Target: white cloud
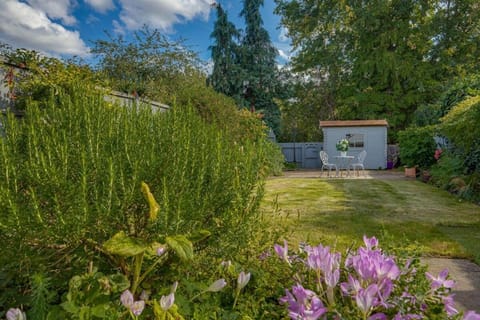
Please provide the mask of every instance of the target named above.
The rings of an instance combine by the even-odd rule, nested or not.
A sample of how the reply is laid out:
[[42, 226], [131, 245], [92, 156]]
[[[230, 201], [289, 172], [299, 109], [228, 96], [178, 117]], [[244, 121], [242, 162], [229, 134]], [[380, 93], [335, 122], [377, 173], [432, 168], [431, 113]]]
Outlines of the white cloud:
[[288, 36], [288, 29], [285, 27], [281, 27], [280, 33], [278, 37], [278, 40], [281, 42], [286, 42], [290, 41], [290, 38]]
[[212, 0], [127, 0], [120, 0], [121, 6], [120, 20], [125, 24], [127, 29], [133, 30], [141, 28], [144, 24], [166, 31], [171, 31], [174, 24], [191, 20], [197, 17], [207, 20], [211, 9], [210, 5]]
[[86, 3], [90, 5], [95, 10], [99, 12], [104, 13], [115, 8], [115, 6], [112, 0], [84, 0], [85, 2]]
[[47, 17], [46, 13], [25, 3], [14, 0], [2, 0], [0, 3], [0, 33], [0, 40], [9, 44], [16, 48], [24, 48], [31, 49], [57, 55], [64, 54], [84, 56], [88, 55], [88, 48], [80, 37], [79, 32], [68, 30], [61, 25], [53, 22]]
[[[76, 0], [27, 0], [28, 4], [33, 8], [37, 9], [44, 12], [49, 18], [54, 19], [60, 19], [64, 24], [69, 25], [73, 25], [77, 22], [75, 18], [71, 13], [72, 9], [76, 6]], [[8, 2], [13, 2], [10, 0], [5, 0]]]
[[285, 52], [284, 50], [280, 49], [278, 49], [279, 56], [285, 60], [289, 61], [290, 59], [290, 55]]
[[124, 28], [119, 21], [115, 20], [112, 21], [113, 30], [114, 34], [121, 35], [125, 35], [126, 33]]

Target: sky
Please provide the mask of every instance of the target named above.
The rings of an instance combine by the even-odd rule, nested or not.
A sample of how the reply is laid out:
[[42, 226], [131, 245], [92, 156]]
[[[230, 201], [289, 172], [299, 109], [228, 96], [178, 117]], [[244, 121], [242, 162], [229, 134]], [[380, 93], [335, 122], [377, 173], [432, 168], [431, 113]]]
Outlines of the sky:
[[[107, 39], [106, 31], [114, 36], [122, 35], [126, 38], [144, 25], [159, 30], [173, 40], [182, 38], [189, 49], [198, 53], [201, 59], [207, 61], [211, 60], [211, 51], [207, 48], [214, 43], [210, 37], [216, 17], [215, 8], [211, 5], [214, 0], [0, 0], [0, 41], [16, 48], [24, 48], [37, 51], [50, 56], [65, 58], [77, 56], [89, 61], [92, 57], [89, 51], [96, 40]], [[285, 34], [285, 29], [280, 27], [280, 17], [273, 13], [275, 5], [273, 0], [264, 0], [264, 5], [261, 10], [264, 26], [269, 32], [272, 43], [279, 50], [278, 63], [283, 64], [288, 61], [290, 48], [289, 41]], [[238, 16], [243, 6], [243, 0], [215, 0], [227, 11], [228, 17], [238, 28], [244, 28], [243, 19]]]

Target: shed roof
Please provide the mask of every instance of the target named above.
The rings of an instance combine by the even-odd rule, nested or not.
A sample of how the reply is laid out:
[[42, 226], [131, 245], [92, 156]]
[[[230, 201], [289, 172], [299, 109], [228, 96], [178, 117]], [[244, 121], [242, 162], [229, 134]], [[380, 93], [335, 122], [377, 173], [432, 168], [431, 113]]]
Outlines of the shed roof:
[[320, 121], [320, 127], [349, 127], [368, 126], [388, 126], [388, 122], [385, 120], [350, 120], [346, 121]]

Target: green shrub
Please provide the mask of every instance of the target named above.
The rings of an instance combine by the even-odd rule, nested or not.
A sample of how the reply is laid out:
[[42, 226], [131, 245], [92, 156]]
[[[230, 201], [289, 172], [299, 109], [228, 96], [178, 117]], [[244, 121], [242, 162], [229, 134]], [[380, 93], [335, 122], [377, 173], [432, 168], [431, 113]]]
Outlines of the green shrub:
[[421, 167], [428, 167], [434, 163], [434, 154], [436, 147], [433, 137], [434, 133], [432, 127], [412, 127], [398, 133], [398, 137], [400, 152], [400, 159], [402, 164], [408, 166], [413, 166], [417, 165]]
[[452, 153], [448, 152], [443, 152], [439, 159], [430, 169], [431, 178], [430, 182], [437, 186], [441, 188], [448, 189], [449, 184], [452, 179], [463, 175], [464, 171], [463, 160], [457, 156]]
[[[21, 121], [9, 115], [4, 124], [6, 133], [0, 141], [0, 178], [3, 182], [0, 188], [0, 238], [7, 254], [1, 256], [0, 264], [11, 267], [6, 272], [11, 275], [9, 284], [4, 284], [7, 290], [24, 275], [32, 274], [43, 264], [47, 270], [62, 270], [53, 286], [61, 284], [85, 267], [91, 259], [101, 268], [106, 266], [105, 256], [99, 254], [102, 244], [122, 229], [130, 236], [150, 240], [177, 234], [191, 234], [200, 229], [208, 229], [211, 233], [211, 244], [220, 252], [232, 252], [247, 244], [252, 228], [257, 228], [258, 206], [263, 190], [262, 179], [266, 176], [267, 152], [265, 140], [260, 136], [238, 140], [214, 124], [208, 124], [190, 107], [174, 107], [166, 113], [153, 113], [148, 107], [126, 108], [110, 105], [90, 87], [76, 82], [68, 94], [62, 90], [44, 100], [42, 109], [34, 101], [26, 104], [26, 115]], [[142, 180], [148, 183], [160, 206], [158, 222], [147, 225], [148, 207], [140, 190]]]
[[467, 99], [456, 105], [450, 110], [450, 112], [441, 119], [440, 131], [452, 142], [456, 152], [463, 154], [463, 157], [471, 172], [477, 170], [480, 157], [480, 129], [478, 125], [480, 121], [480, 95], [478, 95]]

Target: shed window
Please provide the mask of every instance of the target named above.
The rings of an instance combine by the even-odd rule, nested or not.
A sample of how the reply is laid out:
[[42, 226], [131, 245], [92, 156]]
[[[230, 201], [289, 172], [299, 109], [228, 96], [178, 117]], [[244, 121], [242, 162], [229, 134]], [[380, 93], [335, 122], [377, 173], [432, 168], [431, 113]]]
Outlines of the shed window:
[[364, 148], [364, 134], [349, 134], [347, 136], [349, 143], [349, 147], [352, 148]]

